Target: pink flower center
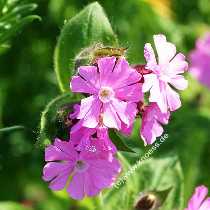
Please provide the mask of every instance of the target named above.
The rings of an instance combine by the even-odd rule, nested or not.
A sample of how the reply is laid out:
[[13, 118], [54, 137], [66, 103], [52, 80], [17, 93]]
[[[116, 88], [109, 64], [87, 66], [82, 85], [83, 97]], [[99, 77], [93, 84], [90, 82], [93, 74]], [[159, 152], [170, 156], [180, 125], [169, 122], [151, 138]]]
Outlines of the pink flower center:
[[87, 170], [88, 166], [88, 164], [82, 160], [78, 160], [76, 163], [75, 169], [80, 172], [83, 172]]
[[102, 87], [99, 91], [99, 99], [104, 103], [110, 102], [110, 101], [114, 96], [115, 94], [113, 90], [111, 89], [113, 88], [107, 87]]

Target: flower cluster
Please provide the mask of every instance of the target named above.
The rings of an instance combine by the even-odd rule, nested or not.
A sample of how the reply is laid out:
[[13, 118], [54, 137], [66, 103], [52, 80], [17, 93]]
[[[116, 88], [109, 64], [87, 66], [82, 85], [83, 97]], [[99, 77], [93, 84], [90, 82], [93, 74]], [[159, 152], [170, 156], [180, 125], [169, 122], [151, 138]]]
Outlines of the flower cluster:
[[[69, 132], [69, 141], [63, 141], [56, 139], [54, 143], [47, 148], [45, 154], [45, 160], [49, 162], [45, 165], [43, 179], [50, 182], [50, 188], [54, 190], [59, 190], [66, 187], [70, 196], [76, 199], [82, 199], [85, 195], [89, 196], [93, 196], [97, 194], [103, 189], [112, 186], [121, 168], [119, 163], [115, 156], [117, 149], [109, 137], [109, 129], [114, 129], [127, 135], [131, 133], [135, 120], [141, 116], [142, 120], [140, 135], [143, 140], [145, 145], [153, 143], [163, 132], [163, 126], [169, 122], [170, 113], [178, 109], [181, 105], [179, 94], [174, 89], [183, 90], [187, 87], [187, 82], [182, 75], [186, 70], [188, 66], [184, 55], [180, 53], [176, 54], [176, 47], [171, 43], [167, 41], [165, 35], [155, 35], [154, 40], [157, 56], [156, 56], [151, 44], [147, 43], [144, 49], [144, 54], [146, 61], [146, 65], [130, 65], [124, 56], [108, 56], [95, 59], [92, 65], [84, 66], [80, 66], [76, 75], [71, 78], [70, 87], [72, 92], [77, 93], [81, 93], [85, 96], [80, 103], [74, 105], [74, 112], [69, 114], [69, 118], [75, 122]], [[148, 100], [145, 96], [149, 96]]]
[[188, 204], [188, 207], [184, 210], [209, 210], [210, 208], [210, 197], [207, 197], [208, 191], [208, 189], [204, 186], [200, 186], [196, 188], [194, 193]]
[[196, 43], [196, 48], [190, 53], [190, 57], [189, 55], [191, 65], [189, 71], [199, 82], [209, 88], [210, 88], [210, 33], [208, 33], [202, 38], [198, 39]]

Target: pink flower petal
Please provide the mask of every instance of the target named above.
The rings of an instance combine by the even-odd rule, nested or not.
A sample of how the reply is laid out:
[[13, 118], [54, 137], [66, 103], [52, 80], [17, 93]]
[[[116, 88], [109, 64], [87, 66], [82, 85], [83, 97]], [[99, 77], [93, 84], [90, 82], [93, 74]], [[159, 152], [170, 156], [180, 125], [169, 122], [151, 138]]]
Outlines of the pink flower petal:
[[207, 198], [203, 203], [199, 209], [200, 210], [209, 210], [210, 208], [210, 198]]
[[87, 98], [81, 100], [80, 112], [78, 116], [78, 119], [83, 119], [83, 126], [85, 127], [94, 128], [98, 125], [99, 121], [100, 110], [101, 108], [101, 103], [99, 99], [95, 96], [91, 96]]
[[72, 92], [76, 92], [85, 93], [93, 94], [97, 92], [97, 89], [85, 80], [79, 76], [73, 76], [70, 84], [70, 89], [71, 87]]
[[94, 96], [90, 96], [90, 97], [85, 98], [81, 100], [81, 104], [79, 113], [77, 118], [80, 119], [84, 118], [88, 112], [89, 112], [91, 108], [97, 100], [98, 99]]
[[[109, 137], [108, 128], [98, 128], [97, 131], [98, 144], [97, 145], [98, 147], [102, 147], [102, 150], [106, 151], [110, 151], [113, 155], [114, 154], [117, 152], [117, 149], [115, 145], [114, 145]], [[93, 141], [95, 141], [94, 139]]]
[[76, 173], [73, 177], [67, 189], [67, 191], [72, 198], [79, 200], [83, 199], [85, 195], [85, 191], [84, 187], [85, 183], [85, 173]]
[[144, 93], [149, 91], [152, 87], [153, 85], [157, 80], [157, 76], [154, 74], [146, 74], [148, 75], [144, 75], [144, 82], [142, 88], [142, 90]]
[[170, 111], [174, 111], [181, 107], [181, 103], [180, 99], [179, 94], [172, 89], [168, 84], [166, 87], [167, 102], [170, 110]]
[[98, 193], [99, 195], [99, 193], [102, 188], [99, 189], [94, 183], [95, 179], [94, 172], [90, 171], [89, 172], [85, 174], [85, 194], [90, 197], [96, 196]]
[[150, 105], [146, 106], [142, 116], [142, 123], [141, 127], [140, 134], [143, 140], [145, 145], [149, 144], [153, 144], [157, 137], [161, 136], [163, 132], [163, 129], [160, 123], [165, 124], [169, 123], [168, 122], [169, 117], [169, 113], [162, 113], [156, 103], [151, 103]]
[[95, 129], [91, 129], [86, 127], [83, 127], [82, 124], [84, 122], [80, 123], [81, 120], [80, 119], [79, 123], [76, 123], [81, 125], [79, 129], [77, 129], [71, 130], [70, 134], [70, 138], [73, 143], [75, 146], [78, 145], [82, 144], [82, 145], [86, 142], [87, 144], [86, 140], [90, 138], [89, 137], [95, 133]]
[[109, 78], [112, 86], [114, 90], [117, 89], [133, 84], [139, 82], [141, 78], [141, 75], [135, 70], [131, 68], [125, 58], [119, 58], [116, 64], [111, 77]]
[[141, 137], [143, 140], [145, 145], [152, 144], [155, 142], [156, 138], [157, 137], [161, 136], [163, 132], [163, 128], [162, 127], [159, 123], [157, 123], [155, 119], [154, 120], [147, 122], [142, 122], [142, 126], [140, 132]]
[[[108, 178], [113, 177], [113, 178], [121, 171], [121, 167], [119, 161], [116, 159], [114, 158], [110, 161], [104, 160], [102, 159], [88, 160], [89, 164], [90, 163], [92, 170], [93, 168], [95, 169], [91, 171], [97, 172], [95, 173], [101, 175], [100, 174], [105, 177], [103, 178]], [[111, 179], [109, 183], [110, 185], [113, 180]]]
[[162, 113], [158, 106], [156, 105], [154, 105], [154, 107], [155, 111], [156, 109], [155, 114], [159, 122], [161, 122], [163, 124], [168, 124], [170, 116], [170, 112], [169, 111], [166, 113]]
[[104, 109], [103, 114], [103, 124], [107, 127], [111, 128], [115, 128], [119, 130], [121, 127], [121, 123], [119, 118], [115, 111], [110, 104], [104, 104], [103, 109]]
[[173, 76], [174, 75], [184, 73], [187, 69], [188, 68], [188, 64], [185, 60], [185, 56], [181, 53], [178, 53], [171, 61], [169, 65], [170, 70], [169, 70]]
[[183, 77], [185, 76], [179, 75], [176, 76], [172, 78], [171, 78], [169, 83], [175, 87], [175, 88], [179, 90], [183, 90], [187, 88], [188, 86], [188, 81]]
[[196, 40], [196, 48], [197, 48], [202, 51], [206, 53], [207, 54], [209, 54], [210, 36], [210, 32], [209, 31], [205, 33], [203, 37]]
[[106, 170], [103, 168], [97, 169], [99, 168], [93, 167], [90, 169], [94, 171], [94, 172], [92, 176], [93, 176], [93, 182], [96, 187], [100, 189], [106, 188], [111, 186], [113, 182], [112, 178], [111, 180], [110, 178], [110, 174], [106, 175], [103, 174], [106, 174], [107, 170], [108, 172], [109, 170], [110, 169]]
[[65, 160], [75, 160], [76, 156], [77, 158], [77, 153], [75, 153], [74, 148], [69, 143], [69, 142], [59, 140], [61, 139], [56, 138], [54, 144], [49, 146], [45, 149], [45, 160], [48, 161]]
[[97, 189], [101, 189], [106, 188], [111, 186], [115, 180], [121, 169], [121, 167], [119, 163], [119, 161], [114, 158], [113, 157], [112, 161], [108, 161], [104, 159], [92, 159], [88, 160], [88, 162], [90, 166], [88, 169], [87, 173], [86, 171], [86, 176], [89, 175], [90, 182], [91, 180], [92, 182], [92, 187], [96, 194]]
[[127, 126], [123, 121], [121, 124], [121, 129], [120, 131], [125, 135], [130, 135], [132, 131], [135, 119], [138, 111], [137, 108], [137, 104], [135, 103], [128, 103], [126, 111], [126, 114], [128, 118], [129, 123]]
[[152, 131], [153, 131], [156, 137], [157, 137], [161, 136], [164, 131], [162, 126], [156, 121], [153, 125]]
[[100, 59], [99, 58], [98, 62], [97, 62], [100, 74], [100, 85], [103, 86], [108, 86], [110, 85], [110, 81], [112, 77], [113, 73], [116, 60], [116, 58], [114, 57], [105, 57]]
[[43, 172], [43, 178], [45, 181], [49, 181], [53, 179], [59, 175], [60, 174], [64, 174], [67, 170], [70, 173], [72, 169], [72, 167], [70, 163], [68, 162], [63, 163], [53, 162], [49, 162], [51, 163], [47, 163], [44, 167]]
[[52, 145], [48, 146], [45, 150], [45, 161], [49, 161], [60, 160], [68, 160], [68, 155], [67, 155], [62, 151], [58, 148], [55, 146]]
[[167, 113], [168, 111], [168, 106], [166, 98], [166, 91], [165, 86], [167, 85], [161, 81], [155, 80], [153, 85], [150, 91], [150, 95], [149, 100], [151, 102], [156, 102], [158, 105], [160, 109], [163, 113]]
[[154, 35], [154, 40], [156, 48], [158, 55], [159, 64], [165, 64], [170, 62], [173, 57], [174, 57], [176, 53], [176, 49], [175, 45], [169, 42], [167, 42], [166, 37], [163, 35]]
[[77, 153], [74, 148], [73, 145], [66, 141], [61, 141], [60, 139], [56, 138], [54, 143], [54, 147], [55, 146], [61, 150], [64, 154], [68, 155], [68, 160], [75, 161], [75, 160], [77, 157], [78, 156]]
[[210, 35], [208, 32], [204, 37], [200, 38], [196, 41], [196, 48], [191, 52], [189, 56], [190, 62], [190, 68], [189, 70], [192, 76], [196, 79], [203, 85], [209, 88], [210, 88], [210, 70], [209, 72], [210, 66], [210, 40]]
[[151, 70], [155, 68], [154, 67], [157, 65], [155, 54], [152, 47], [150, 43], [146, 43], [144, 47], [144, 55], [146, 62], [147, 60], [146, 68]]
[[115, 90], [116, 96], [118, 99], [123, 100], [129, 101], [132, 102], [137, 102], [143, 99], [143, 95], [142, 88], [140, 83], [136, 83], [138, 84], [135, 84], [128, 86], [123, 87], [119, 89]]
[[80, 109], [80, 105], [79, 104], [75, 104], [73, 107], [74, 110], [72, 114], [71, 112], [69, 116], [71, 119], [76, 119], [79, 113]]
[[[82, 127], [83, 121], [84, 120], [80, 120], [75, 124], [73, 125], [71, 129], [71, 133], [74, 133], [81, 129], [83, 126]], [[71, 140], [71, 137], [70, 138]]]
[[122, 123], [121, 128], [121, 130], [119, 131], [123, 132], [121, 133], [127, 136], [130, 136], [132, 132], [133, 128], [133, 125], [132, 125], [128, 127], [126, 124]]
[[200, 207], [202, 203], [205, 199], [208, 193], [208, 189], [204, 186], [200, 186], [196, 188], [194, 193], [192, 197], [189, 202], [187, 210], [200, 210], [200, 208], [198, 207]]
[[97, 71], [97, 67], [95, 66], [80, 66], [78, 72], [79, 70], [79, 75], [83, 78], [89, 83], [87, 84], [91, 84], [91, 86], [96, 88], [97, 89], [101, 88], [100, 87], [99, 78], [99, 72]]
[[68, 170], [67, 172], [64, 173], [59, 175], [54, 179], [50, 182], [49, 187], [51, 189], [55, 191], [58, 191], [64, 189], [66, 185], [70, 174]]
[[129, 116], [126, 112], [127, 108], [127, 104], [128, 105], [126, 102], [118, 100], [119, 99], [113, 99], [111, 103], [112, 103], [113, 108], [116, 112], [119, 117], [120, 117], [121, 121], [123, 121], [126, 125], [130, 126], [129, 121], [128, 115]]

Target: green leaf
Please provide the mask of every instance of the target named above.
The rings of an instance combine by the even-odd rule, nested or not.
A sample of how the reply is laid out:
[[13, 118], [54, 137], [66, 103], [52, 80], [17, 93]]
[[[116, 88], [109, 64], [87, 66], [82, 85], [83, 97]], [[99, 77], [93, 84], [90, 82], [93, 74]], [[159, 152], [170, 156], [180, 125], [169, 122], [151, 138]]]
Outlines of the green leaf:
[[27, 208], [20, 204], [13, 202], [7, 201], [9, 202], [0, 202], [0, 210], [28, 210], [31, 208]]
[[65, 122], [68, 116], [69, 112], [71, 112], [73, 107], [74, 103], [78, 102], [78, 99], [74, 97], [71, 93], [66, 93], [59, 96], [54, 99], [48, 104], [43, 112], [42, 112], [40, 124], [40, 134], [37, 143], [41, 146], [45, 146], [51, 143], [52, 139], [53, 141], [55, 137], [65, 138], [68, 133], [67, 128]]
[[[209, 160], [205, 158], [209, 156], [208, 155], [207, 151], [209, 151], [209, 140], [210, 136], [209, 129], [210, 120], [205, 115], [205, 117], [198, 111], [202, 106], [197, 107], [198, 100], [194, 100], [189, 103], [183, 103], [183, 107], [173, 114], [173, 122], [169, 123], [170, 124], [165, 127], [165, 131], [169, 134], [169, 139], [166, 144], [162, 145], [160, 153], [157, 155], [161, 156], [162, 154], [175, 149], [179, 156], [183, 169], [185, 180], [185, 201], [187, 201], [192, 194], [195, 187], [201, 183], [205, 183], [208, 181], [203, 179], [208, 174], [208, 170], [205, 166], [209, 163], [204, 162]], [[208, 99], [207, 94], [204, 99], [205, 100], [204, 104]], [[189, 92], [189, 94], [193, 94], [193, 92]], [[194, 155], [188, 155], [192, 153]]]
[[112, 141], [120, 152], [121, 151], [136, 153], [126, 144], [126, 140], [125, 137], [124, 137], [112, 129], [109, 130], [109, 135]]
[[6, 31], [2, 32], [2, 35], [0, 37], [0, 43], [4, 43], [13, 36], [22, 28], [26, 25], [35, 20], [40, 20], [40, 17], [36, 15], [32, 15], [25, 17], [21, 19], [21, 20], [17, 22], [17, 20], [15, 23], [11, 21], [12, 22], [7, 22], [5, 26]]
[[40, 16], [35, 15], [31, 15], [32, 11], [33, 11], [37, 8], [37, 4], [29, 3], [27, 4], [22, 1], [18, 0], [14, 1], [2, 1], [0, 4], [0, 54], [4, 53], [8, 48], [10, 46], [9, 43], [10, 39], [14, 36], [26, 25], [35, 20], [41, 20]]
[[21, 5], [19, 4], [15, 5], [11, 8], [8, 6], [7, 5], [7, 9], [8, 7], [7, 12], [6, 12], [0, 17], [0, 21], [2, 22], [6, 21], [5, 22], [12, 19], [15, 20], [15, 19], [17, 20], [24, 16], [29, 14], [37, 8], [37, 5], [32, 3], [29, 4], [25, 4]]
[[161, 160], [162, 161], [163, 167], [160, 169], [159, 174], [159, 180], [157, 180], [157, 189], [170, 189], [171, 187], [171, 191], [160, 209], [162, 210], [166, 210], [170, 209], [175, 210], [182, 210], [184, 207], [184, 182], [182, 170], [178, 158], [174, 156], [175, 157], [172, 157], [166, 158], [162, 160], [160, 159], [159, 163], [157, 161], [157, 164], [153, 169], [153, 171], [157, 170], [157, 165], [159, 166], [158, 164], [161, 164]]
[[179, 161], [176, 156], [171, 156], [160, 158], [152, 158], [142, 161], [136, 163], [140, 164], [133, 165], [129, 165], [128, 163], [122, 155], [120, 155], [120, 159], [122, 163], [124, 172], [118, 179], [116, 183], [117, 188], [113, 187], [114, 188], [103, 195], [103, 201], [105, 205], [105, 209], [109, 210], [113, 209], [130, 210], [134, 209], [134, 206], [137, 201], [142, 195], [146, 195], [150, 193], [154, 193], [162, 203], [161, 204], [160, 210], [183, 210], [183, 177], [182, 172]]
[[67, 22], [64, 26], [61, 32], [55, 51], [55, 56], [54, 60], [55, 66], [55, 70], [60, 89], [63, 93], [69, 89], [69, 79], [72, 75], [74, 71], [75, 64], [74, 60], [77, 55], [83, 49], [91, 46], [98, 43], [101, 43], [105, 45], [116, 45], [117, 43], [116, 37], [112, 29], [108, 19], [105, 14], [103, 9], [96, 1], [85, 8], [78, 14]]

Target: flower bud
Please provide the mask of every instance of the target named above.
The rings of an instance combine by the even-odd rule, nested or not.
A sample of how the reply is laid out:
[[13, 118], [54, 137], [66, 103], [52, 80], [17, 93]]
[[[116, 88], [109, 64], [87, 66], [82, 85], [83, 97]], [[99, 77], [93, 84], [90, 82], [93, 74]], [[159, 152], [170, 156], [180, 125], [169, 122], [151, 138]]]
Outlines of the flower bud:
[[160, 201], [157, 195], [153, 193], [144, 193], [140, 195], [135, 204], [134, 207], [137, 210], [154, 210], [158, 209], [159, 206], [160, 208]]

